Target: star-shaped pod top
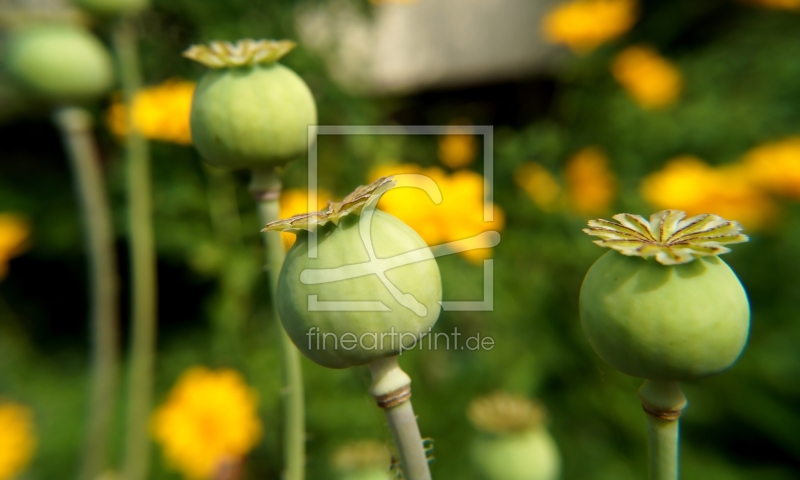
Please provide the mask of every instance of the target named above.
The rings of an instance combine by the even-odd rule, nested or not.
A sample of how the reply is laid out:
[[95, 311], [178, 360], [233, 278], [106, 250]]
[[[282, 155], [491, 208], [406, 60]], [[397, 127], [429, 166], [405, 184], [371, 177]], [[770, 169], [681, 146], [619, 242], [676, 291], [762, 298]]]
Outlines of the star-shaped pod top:
[[223, 41], [214, 41], [206, 45], [194, 45], [183, 52], [183, 56], [196, 61], [208, 67], [216, 69], [249, 66], [260, 64], [268, 64], [279, 60], [296, 47], [296, 43], [289, 40], [263, 40], [244, 39], [234, 43]]
[[737, 221], [729, 221], [713, 214], [703, 214], [686, 218], [686, 212], [674, 210], [665, 210], [651, 215], [649, 222], [642, 216], [624, 213], [613, 216], [617, 223], [601, 219], [588, 221], [589, 228], [582, 230], [587, 234], [601, 238], [593, 243], [602, 246], [611, 248], [626, 256], [654, 257], [662, 265], [675, 265], [689, 263], [697, 257], [719, 255], [731, 251], [724, 245], [745, 242], [750, 239], [742, 233], [742, 227]]
[[376, 200], [382, 194], [395, 186], [397, 182], [391, 177], [383, 177], [368, 185], [358, 187], [340, 202], [329, 202], [328, 207], [320, 211], [297, 215], [288, 218], [271, 222], [261, 231], [279, 231], [293, 233], [297, 233], [304, 230], [311, 231], [330, 222], [338, 225], [340, 219], [350, 214], [359, 214], [370, 200]]

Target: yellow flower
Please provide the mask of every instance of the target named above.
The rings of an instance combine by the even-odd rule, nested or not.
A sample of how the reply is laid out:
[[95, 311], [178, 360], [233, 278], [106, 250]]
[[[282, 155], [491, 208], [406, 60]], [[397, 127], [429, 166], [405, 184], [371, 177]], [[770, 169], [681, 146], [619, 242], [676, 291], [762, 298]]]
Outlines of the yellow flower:
[[456, 129], [452, 127], [452, 132], [445, 135], [440, 138], [438, 146], [438, 156], [442, 163], [452, 169], [457, 169], [465, 167], [474, 162], [479, 144], [475, 135], [471, 135], [455, 133]]
[[589, 147], [580, 151], [570, 159], [565, 167], [564, 173], [570, 205], [575, 212], [585, 215], [592, 215], [605, 212], [611, 205], [615, 197], [617, 189], [617, 184], [615, 176], [608, 166], [608, 161], [605, 155], [598, 149], [594, 147]]
[[[308, 204], [308, 193], [306, 190], [294, 189], [287, 189], [282, 192], [280, 203], [280, 218], [284, 219], [301, 214], [309, 213]], [[320, 210], [326, 207], [329, 200], [333, 197], [326, 189], [319, 189], [317, 192], [317, 205], [315, 209]], [[281, 236], [284, 247], [287, 250], [295, 243], [296, 235], [289, 233], [281, 232]]]
[[[192, 98], [196, 84], [193, 82], [173, 79], [165, 82], [160, 85], [143, 89], [138, 92], [133, 101], [132, 119], [136, 127], [146, 138], [184, 145], [188, 145], [192, 143], [189, 123]], [[119, 136], [125, 136], [128, 130], [127, 106], [121, 102], [114, 102], [108, 111], [107, 122], [113, 133]]]
[[30, 228], [28, 222], [16, 215], [5, 213], [0, 213], [0, 281], [4, 278], [8, 271], [8, 261], [12, 258], [24, 252], [30, 233]]
[[637, 13], [637, 2], [633, 0], [574, 0], [557, 7], [546, 16], [543, 21], [544, 36], [552, 43], [564, 43], [574, 51], [581, 52], [589, 51], [606, 42], [620, 36], [629, 30], [635, 24]]
[[528, 162], [518, 167], [514, 174], [515, 183], [521, 187], [541, 210], [546, 211], [550, 211], [554, 210], [558, 203], [561, 192], [561, 188], [552, 174], [540, 164], [536, 162]]
[[780, 195], [800, 199], [800, 137], [792, 137], [784, 140], [768, 143], [755, 148], [748, 152], [742, 160], [749, 176], [755, 184], [767, 191]]
[[160, 406], [154, 414], [151, 423], [153, 437], [162, 445], [166, 461], [190, 479], [209, 479], [224, 465], [240, 460], [255, 446], [261, 437], [262, 427], [257, 414], [258, 394], [247, 385], [239, 373], [230, 369], [210, 370], [204, 367], [193, 367], [183, 373], [169, 394], [165, 403]]
[[744, 2], [763, 7], [784, 10], [800, 10], [800, 0], [743, 0]]
[[663, 169], [648, 176], [642, 181], [641, 192], [645, 200], [660, 208], [682, 210], [691, 215], [706, 213], [712, 213], [727, 218], [734, 219], [751, 228], [758, 228], [768, 223], [777, 213], [775, 204], [752, 183], [747, 169], [737, 165], [713, 168], [694, 156], [681, 156], [668, 162]]
[[9, 480], [14, 478], [26, 468], [33, 456], [37, 445], [37, 440], [33, 430], [33, 413], [30, 408], [15, 403], [5, 402], [0, 402], [0, 480]]
[[[423, 190], [415, 188], [395, 188], [384, 194], [378, 205], [380, 209], [397, 217], [416, 230], [427, 243], [432, 246], [459, 240], [464, 240], [487, 231], [499, 231], [503, 229], [505, 219], [503, 211], [497, 206], [493, 205], [493, 222], [483, 222], [484, 204], [484, 178], [473, 171], [461, 170], [449, 176], [436, 167], [425, 169], [413, 164], [377, 167], [370, 172], [370, 182], [387, 175], [406, 173], [414, 173], [427, 176], [436, 182], [442, 194], [442, 202], [436, 206]], [[473, 240], [468, 243], [474, 249], [461, 253], [464, 257], [473, 262], [479, 263], [490, 256], [489, 244], [480, 240]]]
[[674, 103], [680, 95], [683, 83], [681, 72], [674, 64], [660, 56], [654, 49], [646, 46], [631, 46], [619, 53], [613, 63], [612, 68], [612, 73], [615, 78], [642, 107], [648, 109], [655, 109], [667, 106]]

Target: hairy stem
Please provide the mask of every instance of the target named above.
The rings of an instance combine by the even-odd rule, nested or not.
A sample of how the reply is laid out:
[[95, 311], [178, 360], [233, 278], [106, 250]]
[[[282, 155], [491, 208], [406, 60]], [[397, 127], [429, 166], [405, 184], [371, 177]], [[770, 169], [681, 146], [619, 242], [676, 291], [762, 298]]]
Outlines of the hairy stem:
[[410, 386], [411, 381], [407, 374], [400, 369], [396, 356], [373, 361], [369, 366], [372, 374], [372, 384], [370, 388], [370, 392], [376, 400], [379, 407], [383, 408], [399, 452], [403, 476], [407, 480], [430, 480], [431, 476], [426, 454], [417, 421], [410, 400], [411, 393]]
[[687, 402], [678, 382], [646, 380], [640, 389], [639, 394], [648, 423], [649, 463], [649, 480], [677, 480], [679, 476], [679, 417]]
[[[300, 480], [304, 479], [305, 461], [305, 428], [303, 383], [299, 352], [281, 325], [280, 332], [283, 359], [284, 387], [283, 391], [284, 413], [284, 480]], [[272, 168], [264, 170], [254, 170], [250, 189], [257, 203], [261, 225], [279, 219], [279, 199], [282, 186], [277, 174]], [[274, 319], [279, 320], [277, 309], [277, 285], [280, 272], [284, 261], [285, 255], [279, 232], [267, 232], [263, 234], [266, 245], [266, 258], [270, 281]]]
[[134, 97], [141, 86], [141, 79], [135, 26], [132, 18], [123, 18], [114, 30], [114, 44], [119, 63], [125, 100], [128, 106], [128, 121], [129, 131], [126, 141], [130, 248], [132, 276], [132, 340], [127, 395], [127, 409], [125, 446], [122, 471], [124, 480], [146, 480], [149, 469], [149, 443], [147, 425], [152, 405], [153, 377], [155, 354], [157, 307], [156, 291], [157, 285], [156, 260], [152, 219], [150, 168], [150, 155], [147, 141], [137, 130], [130, 115]]
[[90, 284], [91, 367], [90, 380], [90, 397], [87, 429], [80, 474], [82, 480], [95, 480], [108, 466], [108, 448], [115, 405], [118, 377], [119, 349], [118, 316], [119, 302], [118, 269], [111, 211], [92, 130], [93, 120], [89, 113], [80, 108], [68, 107], [55, 112], [53, 118], [61, 133], [70, 161], [81, 212], [86, 247]]

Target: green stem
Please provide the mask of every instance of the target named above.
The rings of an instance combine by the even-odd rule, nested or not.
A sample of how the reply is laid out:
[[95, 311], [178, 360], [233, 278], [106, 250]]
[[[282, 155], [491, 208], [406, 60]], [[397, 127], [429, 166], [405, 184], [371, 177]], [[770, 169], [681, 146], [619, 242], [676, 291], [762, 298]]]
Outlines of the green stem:
[[215, 297], [211, 308], [214, 331], [212, 347], [216, 357], [227, 361], [234, 359], [235, 364], [244, 365], [242, 342], [242, 332], [251, 304], [251, 271], [252, 259], [247, 251], [243, 251], [240, 219], [234, 178], [231, 171], [212, 167], [203, 162], [207, 183], [207, 193], [210, 218], [218, 246], [221, 250], [224, 261], [217, 268], [219, 291]]
[[[156, 295], [156, 260], [152, 217], [149, 145], [131, 121], [129, 108], [129, 133], [126, 139], [127, 160], [127, 182], [129, 213], [129, 226], [132, 278], [132, 340], [128, 384], [125, 446], [122, 471], [124, 480], [143, 480], [147, 478], [149, 469], [149, 442], [147, 428], [152, 403], [153, 377], [155, 353], [157, 304]], [[114, 32], [114, 45], [118, 58], [126, 104], [131, 106], [136, 93], [141, 87], [141, 82], [135, 26], [131, 18], [122, 18]]]
[[370, 389], [370, 393], [375, 399], [379, 407], [383, 408], [394, 438], [399, 454], [404, 480], [431, 480], [431, 475], [423, 442], [410, 399], [411, 393], [410, 385], [411, 381], [407, 374], [401, 370], [395, 356], [383, 359], [377, 360], [369, 365], [372, 376], [372, 383]]
[[108, 466], [108, 449], [116, 397], [119, 355], [118, 321], [119, 295], [117, 261], [111, 211], [92, 130], [93, 120], [89, 113], [80, 108], [68, 107], [56, 111], [53, 118], [61, 133], [70, 161], [80, 207], [87, 253], [91, 296], [90, 304], [91, 348], [90, 398], [87, 430], [80, 475], [80, 479], [95, 480]]
[[[283, 480], [300, 480], [304, 479], [305, 461], [305, 428], [303, 382], [299, 352], [281, 326], [280, 333], [283, 359], [284, 381], [283, 397], [284, 405], [284, 467]], [[277, 174], [272, 168], [267, 170], [254, 170], [250, 189], [257, 203], [261, 225], [279, 219], [279, 199], [282, 186]], [[263, 234], [266, 244], [266, 257], [272, 295], [273, 317], [279, 321], [277, 309], [277, 283], [285, 255], [279, 232], [266, 232]]]
[[649, 452], [649, 480], [677, 480], [679, 476], [679, 418], [683, 409], [687, 403], [678, 382], [672, 381], [664, 381], [646, 380], [638, 392], [642, 402], [643, 408], [647, 415]]

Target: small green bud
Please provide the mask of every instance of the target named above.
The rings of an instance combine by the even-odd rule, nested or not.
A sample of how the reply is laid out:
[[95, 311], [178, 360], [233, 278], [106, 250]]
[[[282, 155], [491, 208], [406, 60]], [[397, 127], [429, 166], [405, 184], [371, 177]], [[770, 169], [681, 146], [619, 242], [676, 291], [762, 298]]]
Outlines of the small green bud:
[[390, 480], [393, 476], [391, 472], [391, 456], [386, 446], [378, 442], [366, 440], [347, 444], [337, 449], [332, 456], [332, 468], [336, 475], [336, 480]]
[[52, 102], [68, 103], [92, 100], [104, 95], [111, 87], [114, 79], [112, 61], [111, 57], [104, 45], [88, 31], [72, 25], [38, 25], [14, 31], [10, 34], [7, 50], [6, 67], [12, 76], [31, 92]]
[[191, 131], [194, 144], [206, 161], [216, 166], [235, 169], [277, 166], [286, 163], [307, 150], [310, 126], [314, 128], [317, 122], [317, 112], [313, 95], [303, 80], [291, 70], [276, 62], [296, 45], [290, 41], [243, 40], [234, 45], [226, 42], [214, 42], [207, 46], [193, 46], [183, 54], [213, 69], [201, 78], [193, 97], [191, 117]]
[[690, 380], [717, 374], [731, 366], [744, 349], [749, 333], [750, 311], [746, 293], [735, 273], [715, 255], [729, 251], [724, 244], [746, 241], [738, 223], [726, 221], [714, 215], [700, 215], [686, 219], [684, 212], [664, 211], [651, 216], [650, 223], [638, 216], [625, 214], [614, 216], [619, 224], [602, 220], [590, 222], [586, 233], [602, 237], [597, 243], [618, 250], [606, 253], [591, 267], [584, 280], [580, 295], [580, 313], [584, 331], [590, 343], [601, 358], [618, 370], [629, 375], [655, 380]]
[[[306, 356], [322, 366], [338, 368], [368, 364], [378, 359], [397, 355], [405, 348], [409, 348], [434, 325], [439, 316], [442, 293], [439, 268], [428, 246], [416, 232], [398, 219], [373, 207], [378, 196], [394, 184], [390, 179], [380, 179], [372, 185], [360, 188], [339, 203], [332, 203], [327, 210], [270, 223], [266, 229], [298, 233], [297, 241], [288, 253], [280, 275], [277, 290], [277, 304], [282, 323], [293, 342]], [[309, 230], [316, 229], [318, 233], [317, 258], [309, 258]]]
[[467, 416], [471, 422], [481, 433], [473, 442], [470, 450], [471, 457], [482, 477], [487, 480], [554, 480], [559, 477], [561, 469], [561, 460], [557, 445], [544, 425], [544, 411], [541, 406], [524, 397], [500, 392], [473, 400], [468, 407]]

